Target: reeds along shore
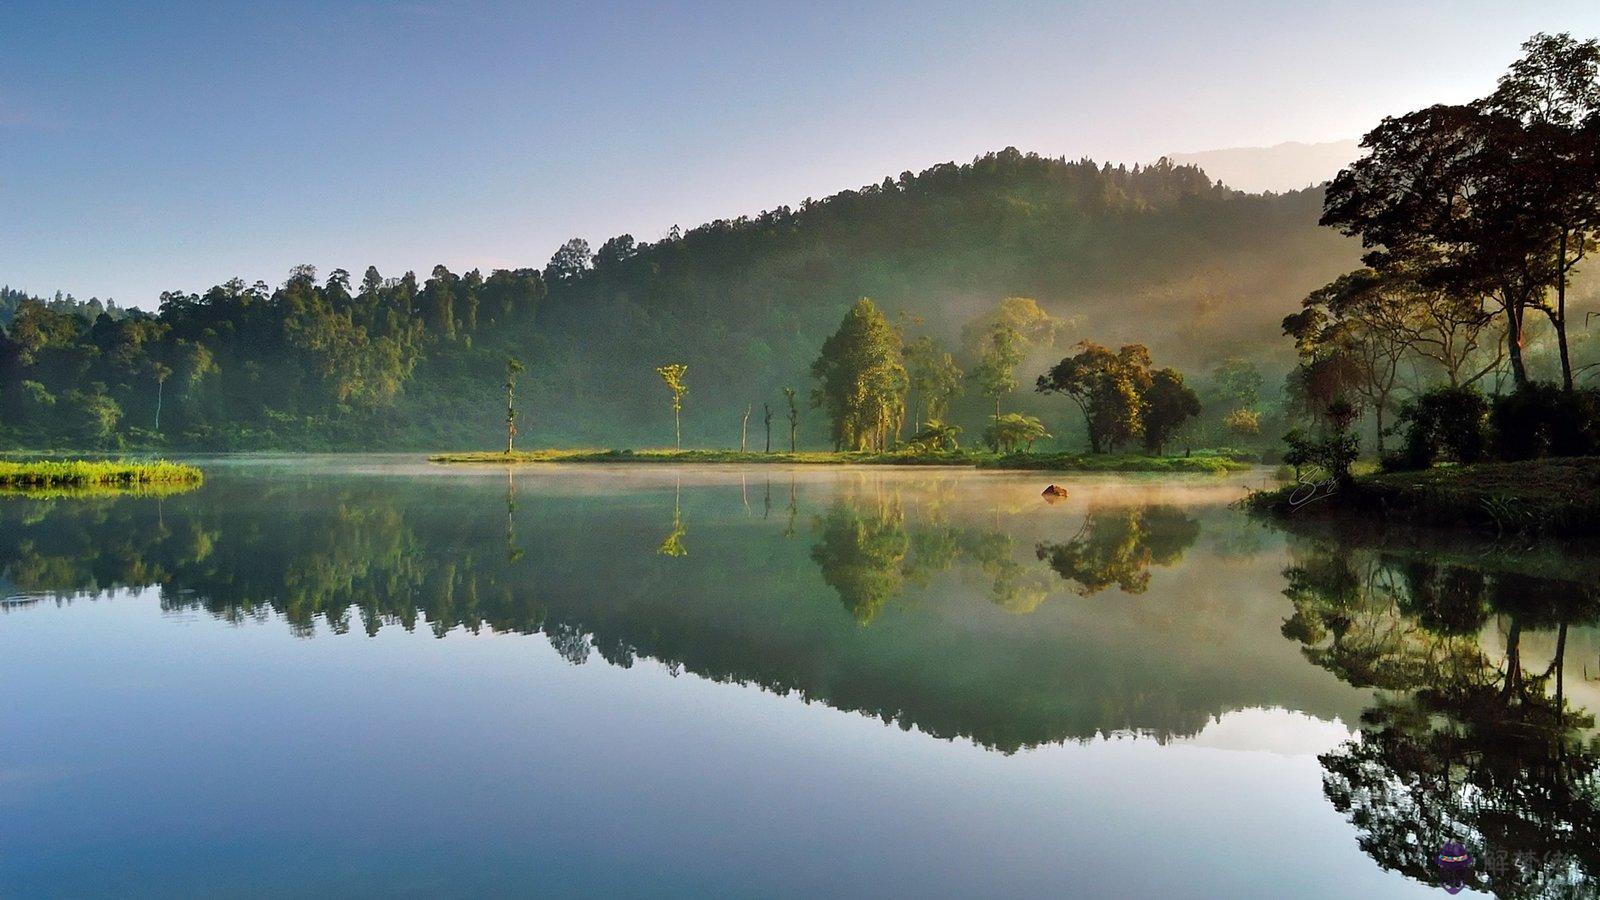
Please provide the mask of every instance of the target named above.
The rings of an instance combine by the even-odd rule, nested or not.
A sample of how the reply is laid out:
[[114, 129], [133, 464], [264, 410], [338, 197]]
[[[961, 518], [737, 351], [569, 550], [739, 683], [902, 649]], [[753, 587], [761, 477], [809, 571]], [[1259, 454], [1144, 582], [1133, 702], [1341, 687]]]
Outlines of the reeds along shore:
[[37, 461], [0, 461], [0, 489], [52, 489], [114, 487], [182, 486], [199, 484], [203, 479], [202, 471], [194, 466], [158, 460], [150, 461], [41, 460]]

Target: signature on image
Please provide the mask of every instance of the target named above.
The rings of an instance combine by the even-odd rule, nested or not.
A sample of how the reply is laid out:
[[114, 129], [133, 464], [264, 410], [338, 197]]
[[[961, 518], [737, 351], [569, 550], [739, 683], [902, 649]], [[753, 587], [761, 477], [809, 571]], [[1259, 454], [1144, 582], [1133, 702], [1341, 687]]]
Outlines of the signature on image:
[[1337, 481], [1331, 476], [1316, 480], [1310, 478], [1304, 474], [1297, 474], [1296, 480], [1297, 484], [1287, 500], [1291, 507], [1299, 507], [1316, 500], [1324, 498], [1334, 493], [1337, 488]]

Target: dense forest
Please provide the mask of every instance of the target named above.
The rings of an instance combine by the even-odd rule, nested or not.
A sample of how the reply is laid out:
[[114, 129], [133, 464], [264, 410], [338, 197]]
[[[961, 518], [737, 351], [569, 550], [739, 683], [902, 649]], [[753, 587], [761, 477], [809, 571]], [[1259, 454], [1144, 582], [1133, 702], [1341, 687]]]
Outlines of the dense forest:
[[[1006, 151], [960, 165], [948, 163], [820, 200], [671, 233], [652, 244], [621, 234], [593, 248], [580, 238], [566, 242], [543, 268], [454, 273], [438, 265], [424, 276], [297, 266], [279, 286], [236, 279], [201, 292], [166, 291], [154, 312], [59, 296], [46, 302], [7, 288], [0, 298], [0, 442], [9, 447], [164, 447], [184, 449], [493, 447], [505, 437], [506, 358], [526, 366], [516, 392], [522, 445], [668, 445], [674, 441], [674, 419], [655, 369], [669, 363], [687, 366], [682, 418], [683, 446], [737, 447], [746, 410], [787, 410], [784, 388], [809, 396], [817, 351], [860, 297], [871, 297], [911, 346], [921, 338], [937, 341], [972, 378], [981, 370], [981, 324], [1004, 298], [1029, 297], [1062, 324], [1017, 370], [1027, 384], [1079, 340], [1143, 343], [1156, 357], [1195, 374], [1217, 430], [1234, 405], [1209, 390], [1208, 374], [1249, 359], [1273, 377], [1291, 368], [1293, 354], [1276, 339], [1284, 310], [1358, 260], [1357, 242], [1317, 226], [1322, 190], [1252, 196], [1213, 182], [1199, 169], [1165, 162], [1131, 168]], [[1040, 416], [1058, 443], [1084, 445], [1084, 427], [1068, 403], [1022, 390], [1008, 406]], [[946, 416], [976, 435], [996, 398], [975, 383], [953, 394]], [[802, 401], [798, 433], [802, 448], [832, 444], [823, 415]]]

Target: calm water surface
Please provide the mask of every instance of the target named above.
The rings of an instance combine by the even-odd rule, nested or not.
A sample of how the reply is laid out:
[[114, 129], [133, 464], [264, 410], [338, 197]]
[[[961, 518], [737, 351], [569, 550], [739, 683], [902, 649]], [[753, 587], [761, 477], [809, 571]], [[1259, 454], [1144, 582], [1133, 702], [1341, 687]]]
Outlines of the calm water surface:
[[1594, 557], [1552, 557], [1523, 548], [1287, 534], [1251, 522], [1227, 505], [1260, 478], [1073, 477], [1068, 501], [1044, 503], [1040, 475], [916, 469], [587, 467], [445, 468], [396, 457], [206, 460], [207, 484], [177, 496], [0, 497], [1, 894], [422, 894], [1443, 896], [1435, 857], [1443, 840], [1460, 840], [1475, 858], [1468, 890], [1520, 897], [1590, 896], [1600, 859], [1600, 806], [1593, 710], [1600, 708]]

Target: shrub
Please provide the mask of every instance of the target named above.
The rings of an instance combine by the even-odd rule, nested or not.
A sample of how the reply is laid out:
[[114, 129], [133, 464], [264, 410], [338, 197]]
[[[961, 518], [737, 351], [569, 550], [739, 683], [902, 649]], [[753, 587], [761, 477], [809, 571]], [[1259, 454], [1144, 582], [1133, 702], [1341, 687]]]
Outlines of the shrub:
[[1432, 389], [1403, 404], [1399, 413], [1399, 427], [1404, 429], [1405, 437], [1402, 449], [1398, 456], [1385, 459], [1385, 468], [1421, 469], [1429, 467], [1441, 458], [1469, 464], [1482, 460], [1487, 452], [1489, 440], [1488, 428], [1489, 402], [1475, 387], [1444, 387]]
[[1284, 462], [1293, 467], [1298, 478], [1306, 466], [1317, 466], [1341, 484], [1348, 484], [1351, 480], [1351, 467], [1359, 456], [1359, 438], [1345, 429], [1335, 428], [1327, 436], [1320, 438], [1310, 438], [1298, 429], [1292, 430], [1283, 439], [1288, 448], [1283, 456]]
[[1585, 456], [1600, 452], [1600, 392], [1590, 389], [1567, 392], [1552, 384], [1535, 382], [1526, 385], [1514, 393], [1494, 398], [1491, 416], [1494, 452], [1498, 458], [1506, 461], [1533, 459], [1548, 456]]
[[1036, 441], [1052, 437], [1036, 417], [1015, 413], [1009, 413], [992, 417], [983, 434], [984, 441], [993, 450], [1003, 453], [1012, 453], [1019, 445], [1029, 452]]
[[1260, 434], [1260, 414], [1254, 410], [1246, 408], [1240, 408], [1231, 411], [1224, 418], [1223, 422], [1228, 431], [1236, 435], [1247, 436]]

